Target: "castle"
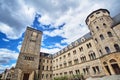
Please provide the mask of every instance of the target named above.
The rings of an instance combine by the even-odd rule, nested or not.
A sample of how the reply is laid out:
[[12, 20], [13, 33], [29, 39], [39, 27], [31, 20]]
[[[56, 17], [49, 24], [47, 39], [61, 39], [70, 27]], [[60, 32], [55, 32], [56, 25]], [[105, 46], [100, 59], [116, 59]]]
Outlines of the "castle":
[[87, 16], [86, 21], [85, 21], [89, 28], [90, 32], [83, 36], [66, 47], [53, 55], [48, 53], [40, 52], [40, 48], [41, 42], [42, 32], [29, 27], [28, 26], [26, 32], [19, 56], [17, 62], [16, 67], [6, 71], [2, 77], [3, 80], [52, 80], [57, 77], [66, 76], [70, 77], [68, 78], [73, 78], [74, 75], [78, 75], [79, 74], [84, 76], [84, 78], [93, 77], [102, 77], [107, 75], [120, 74], [120, 14], [112, 18], [109, 11], [105, 9], [98, 9]]

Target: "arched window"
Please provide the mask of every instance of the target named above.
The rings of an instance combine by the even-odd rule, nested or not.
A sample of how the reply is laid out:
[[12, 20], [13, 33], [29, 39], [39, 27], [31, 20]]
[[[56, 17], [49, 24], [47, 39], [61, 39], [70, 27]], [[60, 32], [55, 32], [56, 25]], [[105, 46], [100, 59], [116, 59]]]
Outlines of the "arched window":
[[115, 59], [112, 59], [108, 62], [113, 63], [117, 62], [116, 61]]
[[109, 53], [111, 52], [109, 48], [110, 47], [105, 47], [106, 52]]
[[120, 48], [118, 44], [114, 44], [114, 48], [115, 46], [116, 51], [120, 51]]
[[103, 25], [104, 27], [108, 27], [107, 26], [104, 22]]
[[98, 43], [98, 41], [95, 37], [95, 42]]
[[99, 30], [99, 27], [97, 25], [96, 29]]
[[112, 33], [111, 32], [107, 32], [107, 33], [109, 37], [113, 37]]
[[104, 37], [101, 33], [100, 38], [102, 40], [104, 40]]
[[94, 60], [96, 57], [95, 52], [94, 54], [93, 52]]
[[107, 63], [105, 62], [102, 63], [105, 65], [107, 65]]

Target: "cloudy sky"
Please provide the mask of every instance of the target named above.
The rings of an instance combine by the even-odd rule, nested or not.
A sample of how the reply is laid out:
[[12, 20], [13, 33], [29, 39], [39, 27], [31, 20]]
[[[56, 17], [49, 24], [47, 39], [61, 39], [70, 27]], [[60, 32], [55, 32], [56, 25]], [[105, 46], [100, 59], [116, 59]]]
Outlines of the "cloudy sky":
[[109, 10], [111, 14], [112, 17], [120, 13], [120, 0], [62, 0], [64, 1], [60, 0], [0, 0], [0, 74], [6, 68], [8, 68], [15, 65], [20, 49], [24, 37], [24, 33], [27, 26], [30, 26], [36, 29], [43, 31], [42, 42], [41, 52], [47, 52], [52, 54], [60, 50], [69, 44], [85, 34], [89, 32], [89, 31], [86, 24], [85, 25], [85, 20], [87, 16], [88, 15], [93, 11], [100, 8], [104, 8]]

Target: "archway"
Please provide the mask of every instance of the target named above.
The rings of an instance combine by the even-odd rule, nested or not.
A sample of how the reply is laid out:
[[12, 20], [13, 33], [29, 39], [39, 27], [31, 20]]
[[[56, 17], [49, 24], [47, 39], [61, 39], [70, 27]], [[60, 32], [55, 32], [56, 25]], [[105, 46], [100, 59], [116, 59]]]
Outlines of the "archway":
[[109, 61], [115, 73], [116, 74], [120, 74], [120, 68], [116, 60], [112, 59]]
[[29, 73], [24, 73], [23, 80], [29, 80]]
[[105, 62], [103, 62], [105, 68], [109, 74], [110, 76], [111, 74], [111, 73], [107, 63]]

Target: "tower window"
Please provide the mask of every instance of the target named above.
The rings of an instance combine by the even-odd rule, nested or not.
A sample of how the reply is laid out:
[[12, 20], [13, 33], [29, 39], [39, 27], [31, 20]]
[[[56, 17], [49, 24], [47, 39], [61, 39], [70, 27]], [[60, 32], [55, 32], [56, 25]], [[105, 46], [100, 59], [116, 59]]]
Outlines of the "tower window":
[[102, 40], [104, 40], [104, 37], [101, 33], [100, 38]]
[[106, 52], [109, 53], [111, 52], [109, 48], [110, 47], [105, 47]]
[[97, 25], [96, 29], [99, 30], [99, 27]]
[[103, 54], [101, 50], [100, 49], [99, 51], [102, 56]]
[[96, 12], [96, 14], [99, 14], [101, 12]]
[[112, 33], [111, 32], [107, 32], [107, 33], [109, 37], [113, 37]]
[[120, 48], [118, 44], [114, 44], [114, 48], [115, 46], [116, 51], [120, 51]]
[[103, 25], [104, 27], [108, 27], [107, 26], [104, 22]]
[[95, 37], [95, 42], [98, 43], [98, 41]]

